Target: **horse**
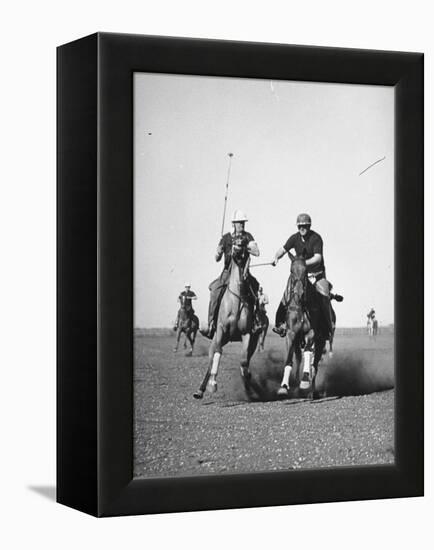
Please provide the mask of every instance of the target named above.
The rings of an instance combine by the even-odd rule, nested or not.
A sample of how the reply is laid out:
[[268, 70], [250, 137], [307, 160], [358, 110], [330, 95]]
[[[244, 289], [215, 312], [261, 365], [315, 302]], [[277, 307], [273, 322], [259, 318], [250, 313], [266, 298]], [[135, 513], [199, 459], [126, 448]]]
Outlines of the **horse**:
[[217, 392], [217, 374], [224, 346], [231, 341], [242, 341], [242, 350], [240, 364], [240, 371], [247, 397], [252, 398], [251, 375], [249, 368], [251, 358], [256, 349], [259, 337], [259, 331], [254, 331], [254, 298], [249, 282], [248, 268], [249, 262], [249, 254], [246, 246], [234, 246], [232, 249], [228, 283], [221, 300], [217, 318], [215, 334], [209, 348], [208, 365], [204, 379], [198, 391], [193, 394], [196, 399], [201, 399], [207, 388], [210, 393]]
[[264, 345], [265, 339], [269, 326], [269, 319], [266, 313], [265, 308], [260, 307], [258, 311], [258, 319], [259, 323], [257, 326], [259, 337], [258, 348], [258, 352], [264, 351]]
[[305, 257], [296, 257], [290, 254], [291, 262], [291, 271], [284, 297], [284, 301], [286, 305], [286, 345], [287, 353], [283, 375], [280, 387], [277, 393], [279, 397], [285, 397], [289, 395], [290, 386], [289, 382], [291, 373], [296, 384], [303, 391], [310, 389], [310, 396], [315, 399], [319, 396], [315, 384], [319, 363], [322, 357], [328, 335], [322, 315], [321, 297], [317, 292], [314, 286], [308, 281]]
[[189, 341], [191, 349], [187, 354], [187, 356], [192, 356], [196, 337], [199, 326], [199, 320], [191, 308], [185, 306], [185, 300], [183, 297], [178, 315], [178, 323], [176, 343], [173, 351], [176, 353], [178, 349], [181, 334], [184, 334], [186, 338], [184, 342], [184, 348], [187, 348], [187, 340]]
[[367, 332], [369, 337], [374, 337], [377, 335], [378, 331], [378, 322], [376, 318], [369, 317], [367, 323]]

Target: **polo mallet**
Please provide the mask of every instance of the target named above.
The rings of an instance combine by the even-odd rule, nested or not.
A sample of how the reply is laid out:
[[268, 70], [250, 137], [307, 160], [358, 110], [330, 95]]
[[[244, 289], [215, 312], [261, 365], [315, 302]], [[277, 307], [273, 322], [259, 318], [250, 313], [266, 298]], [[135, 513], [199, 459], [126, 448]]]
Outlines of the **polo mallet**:
[[[229, 161], [227, 176], [225, 194], [223, 215], [221, 231], [221, 236], [223, 236], [226, 211], [229, 185], [231, 168], [232, 157], [234, 156], [232, 152], [228, 153]], [[197, 399], [201, 399], [205, 391], [211, 374], [211, 367], [208, 367], [201, 385], [200, 386], [199, 390], [194, 393], [193, 397]]]
[[253, 264], [248, 267], [250, 268], [264, 266], [270, 265], [274, 265], [274, 262], [267, 262], [265, 263]]
[[224, 204], [223, 218], [222, 222], [221, 235], [222, 237], [224, 232], [224, 227], [226, 211], [228, 194], [229, 182], [230, 177], [231, 165], [232, 157], [234, 156], [233, 153], [228, 153], [229, 159], [229, 164], [228, 168], [226, 186]]

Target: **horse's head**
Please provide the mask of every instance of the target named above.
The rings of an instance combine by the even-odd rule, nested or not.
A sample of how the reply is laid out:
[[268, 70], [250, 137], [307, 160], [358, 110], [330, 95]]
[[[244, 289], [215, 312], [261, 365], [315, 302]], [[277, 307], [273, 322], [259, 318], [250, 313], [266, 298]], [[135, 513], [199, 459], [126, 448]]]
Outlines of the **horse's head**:
[[237, 266], [242, 269], [244, 268], [249, 257], [249, 252], [247, 247], [248, 243], [246, 239], [242, 236], [235, 238], [233, 243], [232, 250], [232, 259]]
[[295, 256], [291, 255], [291, 281], [291, 295], [298, 306], [301, 301], [306, 288], [307, 276], [307, 272], [306, 261], [304, 256]]

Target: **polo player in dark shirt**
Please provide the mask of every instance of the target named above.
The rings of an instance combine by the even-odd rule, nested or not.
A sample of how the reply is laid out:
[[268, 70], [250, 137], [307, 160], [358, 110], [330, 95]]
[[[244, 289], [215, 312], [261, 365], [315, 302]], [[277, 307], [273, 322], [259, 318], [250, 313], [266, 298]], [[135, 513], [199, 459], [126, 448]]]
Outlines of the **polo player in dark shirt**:
[[[185, 285], [185, 290], [181, 292], [178, 297], [178, 301], [183, 308], [188, 312], [190, 316], [194, 316], [194, 310], [192, 306], [192, 300], [196, 300], [197, 298], [196, 294], [192, 291], [190, 283], [186, 282]], [[177, 331], [179, 320], [179, 309], [177, 315], [177, 316], [173, 330]]]
[[[333, 324], [330, 300], [342, 301], [344, 297], [330, 293], [332, 286], [326, 278], [326, 274], [323, 247], [323, 241], [321, 236], [311, 229], [311, 217], [307, 214], [300, 214], [297, 218], [296, 224], [298, 228], [298, 232], [290, 236], [286, 242], [276, 253], [273, 265], [277, 265], [279, 259], [292, 250], [295, 250], [296, 256], [305, 256], [308, 277], [315, 282], [315, 288], [322, 298], [322, 310], [327, 324], [329, 335], [333, 330]], [[286, 335], [285, 321], [286, 319], [286, 305], [283, 298], [276, 313], [275, 326], [272, 330], [282, 336]]]
[[[248, 220], [244, 213], [240, 210], [236, 210], [233, 215], [232, 220], [234, 230], [223, 235], [220, 240], [214, 259], [218, 262], [224, 257], [224, 267], [220, 276], [209, 285], [210, 295], [210, 299], [208, 317], [208, 325], [200, 330], [201, 334], [206, 337], [212, 339], [214, 335], [216, 318], [220, 301], [223, 295], [229, 280], [229, 270], [231, 263], [232, 251], [233, 247], [245, 247], [246, 253], [255, 256], [259, 256], [259, 248], [252, 235], [244, 229], [245, 224]], [[256, 296], [259, 286], [257, 280], [249, 273], [249, 281], [252, 289]]]

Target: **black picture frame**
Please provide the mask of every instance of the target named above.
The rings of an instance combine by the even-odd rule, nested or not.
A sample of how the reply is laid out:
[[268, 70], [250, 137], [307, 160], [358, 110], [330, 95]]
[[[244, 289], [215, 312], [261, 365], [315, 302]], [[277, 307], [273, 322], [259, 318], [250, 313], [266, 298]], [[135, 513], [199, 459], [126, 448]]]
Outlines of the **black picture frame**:
[[[418, 496], [423, 495], [423, 305], [423, 54], [131, 35], [98, 33], [58, 48], [57, 112], [58, 116], [57, 173], [58, 235], [57, 494], [58, 502], [97, 516], [107, 516]], [[358, 467], [200, 477], [133, 480], [133, 72], [146, 72], [396, 86], [395, 135], [395, 352], [396, 358], [395, 437], [396, 462], [394, 466]]]

